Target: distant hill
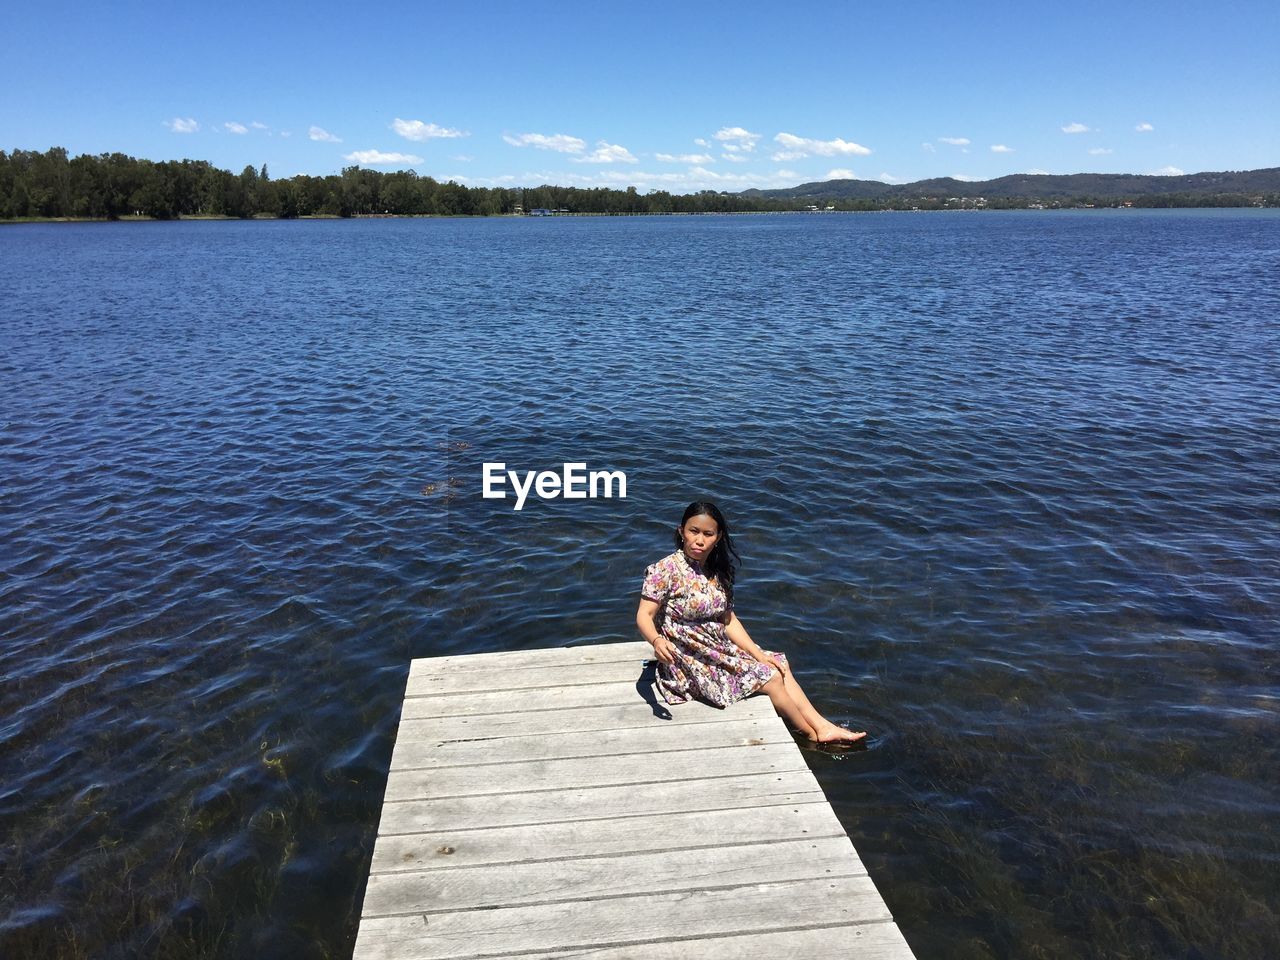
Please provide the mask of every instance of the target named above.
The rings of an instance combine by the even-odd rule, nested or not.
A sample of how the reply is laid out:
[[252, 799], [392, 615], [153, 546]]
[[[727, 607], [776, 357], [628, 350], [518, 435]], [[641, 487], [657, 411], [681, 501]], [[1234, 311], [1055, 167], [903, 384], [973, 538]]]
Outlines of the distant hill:
[[849, 199], [882, 200], [917, 198], [980, 197], [991, 199], [1010, 198], [1033, 198], [1056, 200], [1086, 197], [1107, 200], [1170, 195], [1211, 196], [1227, 194], [1259, 194], [1280, 192], [1280, 167], [1248, 171], [1207, 172], [1177, 176], [1120, 174], [1092, 174], [1052, 175], [1016, 174], [985, 181], [963, 181], [950, 178], [937, 178], [896, 185], [867, 180], [835, 180], [807, 183], [788, 189], [744, 191], [739, 195], [781, 199]]

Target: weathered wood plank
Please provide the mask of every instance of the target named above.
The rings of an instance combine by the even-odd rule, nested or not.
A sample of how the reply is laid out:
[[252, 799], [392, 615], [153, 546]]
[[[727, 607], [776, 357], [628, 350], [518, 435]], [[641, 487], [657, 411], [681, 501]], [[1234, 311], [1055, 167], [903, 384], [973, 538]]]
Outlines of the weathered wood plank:
[[497, 764], [531, 760], [614, 755], [627, 752], [654, 753], [686, 749], [754, 745], [773, 742], [795, 742], [782, 721], [775, 717], [686, 726], [657, 721], [652, 729], [638, 728], [597, 733], [582, 731], [522, 737], [512, 737], [489, 741], [397, 741], [393, 751], [391, 770], [483, 764]]
[[[400, 720], [438, 717], [527, 712], [638, 702], [642, 697], [634, 684], [606, 683], [575, 686], [527, 689], [514, 696], [507, 690], [416, 696], [405, 697]], [[676, 709], [660, 701], [660, 706], [668, 710]]]
[[673, 835], [677, 849], [724, 845], [741, 841], [744, 836], [762, 842], [846, 835], [825, 798], [781, 806], [688, 812], [678, 811], [649, 816], [626, 815], [620, 818], [464, 830], [453, 824], [442, 824], [431, 832], [379, 837], [375, 845], [370, 874], [528, 861], [532, 859], [567, 858], [673, 850]]
[[442, 672], [411, 672], [407, 690], [413, 696], [439, 695], [449, 693], [506, 690], [522, 690], [602, 683], [629, 683], [633, 685], [641, 678], [645, 666], [638, 659], [612, 662], [591, 662], [573, 663], [560, 666], [532, 666], [515, 669], [491, 671], [477, 670], [446, 670]]
[[402, 719], [397, 736], [407, 742], [430, 740], [440, 741], [489, 739], [503, 737], [572, 732], [596, 734], [602, 732], [640, 727], [652, 729], [655, 724], [678, 724], [715, 723], [733, 719], [768, 719], [777, 716], [770, 702], [766, 697], [751, 698], [743, 702], [731, 713], [699, 703], [670, 708], [670, 720], [658, 720], [650, 706], [637, 696], [631, 703], [525, 712], [417, 719]]
[[637, 786], [703, 777], [710, 772], [730, 771], [736, 775], [808, 769], [802, 754], [790, 740], [759, 745], [680, 750], [665, 753], [656, 759], [653, 755], [632, 753], [594, 757], [513, 762], [501, 765], [501, 776], [481, 775], [473, 766], [396, 770], [388, 780], [383, 802], [456, 796], [478, 796], [522, 791], [633, 784]]
[[580, 947], [555, 949], [538, 955], [540, 960], [705, 960], [710, 957], [720, 960], [760, 960], [766, 958], [809, 960], [911, 960], [912, 954], [896, 925], [888, 921], [773, 932], [759, 932], [746, 935], [674, 940], [617, 947]]
[[[536, 953], [537, 960], [708, 960], [759, 960], [763, 958], [797, 958], [801, 960], [912, 960], [913, 955], [896, 925], [886, 920], [868, 923], [756, 932], [735, 936], [721, 935], [627, 944], [623, 946], [577, 946], [556, 948]], [[363, 960], [364, 954], [356, 953]]]
[[740, 844], [610, 856], [546, 860], [481, 867], [461, 867], [412, 873], [371, 874], [364, 902], [364, 917], [371, 917], [481, 909], [567, 900], [595, 900], [616, 896], [697, 891], [705, 889], [810, 879], [816, 876], [839, 877], [865, 874], [846, 836], [774, 842], [770, 844]]
[[450, 958], [524, 955], [573, 947], [618, 947], [650, 941], [684, 939], [846, 923], [852, 917], [880, 920], [892, 919], [869, 877], [862, 876], [793, 881], [667, 894], [630, 896], [584, 902], [580, 900], [485, 910], [365, 919], [359, 931], [355, 955], [360, 960], [444, 960]]
[[379, 836], [435, 831], [446, 823], [462, 829], [607, 818], [621, 816], [657, 816], [671, 812], [773, 806], [825, 798], [810, 771], [806, 770], [657, 783], [642, 787], [637, 786], [577, 788], [568, 790], [521, 792], [496, 795], [479, 802], [469, 796], [432, 799], [384, 803]]
[[410, 678], [423, 674], [442, 673], [452, 671], [489, 671], [528, 667], [557, 667], [570, 664], [618, 662], [623, 661], [638, 663], [653, 656], [652, 647], [644, 640], [626, 642], [491, 652], [415, 659], [411, 663]]

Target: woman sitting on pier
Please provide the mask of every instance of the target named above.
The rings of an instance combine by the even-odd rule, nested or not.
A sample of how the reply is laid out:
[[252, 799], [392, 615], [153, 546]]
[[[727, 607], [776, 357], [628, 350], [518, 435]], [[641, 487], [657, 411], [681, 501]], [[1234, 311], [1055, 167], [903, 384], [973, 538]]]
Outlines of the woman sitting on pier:
[[696, 502], [688, 505], [675, 532], [675, 552], [647, 567], [636, 621], [642, 635], [654, 648], [657, 661], [657, 687], [669, 704], [697, 699], [722, 708], [759, 690], [768, 695], [778, 713], [796, 730], [816, 742], [852, 742], [865, 738], [865, 732], [854, 732], [828, 721], [814, 708], [794, 678], [785, 655], [758, 647], [733, 612], [732, 596], [737, 552], [730, 539], [728, 524], [714, 503]]

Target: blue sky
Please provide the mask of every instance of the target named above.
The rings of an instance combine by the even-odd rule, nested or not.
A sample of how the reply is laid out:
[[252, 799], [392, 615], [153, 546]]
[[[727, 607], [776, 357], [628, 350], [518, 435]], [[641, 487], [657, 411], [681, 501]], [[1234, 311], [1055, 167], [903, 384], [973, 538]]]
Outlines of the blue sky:
[[0, 149], [65, 147], [74, 154], [116, 152], [154, 159], [202, 158], [234, 171], [267, 163], [273, 177], [335, 173], [354, 163], [382, 170], [403, 168], [472, 185], [593, 185], [673, 190], [768, 188], [842, 176], [902, 182], [936, 176], [982, 179], [1023, 172], [1193, 172], [1280, 166], [1280, 5], [1271, 0], [1210, 5], [1173, 2], [886, 3], [597, 3], [307, 4], [53, 3], [10, 6], [0, 67]]

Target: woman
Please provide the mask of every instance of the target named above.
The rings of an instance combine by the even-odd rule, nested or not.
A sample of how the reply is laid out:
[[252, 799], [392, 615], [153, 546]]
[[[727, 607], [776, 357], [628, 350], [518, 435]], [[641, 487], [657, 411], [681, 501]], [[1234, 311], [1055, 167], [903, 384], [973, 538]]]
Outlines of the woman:
[[867, 735], [835, 725], [817, 712], [794, 679], [784, 654], [764, 650], [754, 643], [733, 611], [734, 558], [738, 555], [730, 539], [728, 526], [720, 510], [710, 502], [694, 502], [687, 507], [675, 532], [676, 552], [647, 567], [636, 621], [642, 635], [653, 647], [658, 661], [657, 686], [667, 703], [680, 703], [694, 697], [722, 708], [759, 690], [768, 695], [779, 715], [809, 739], [818, 742], [854, 742]]

